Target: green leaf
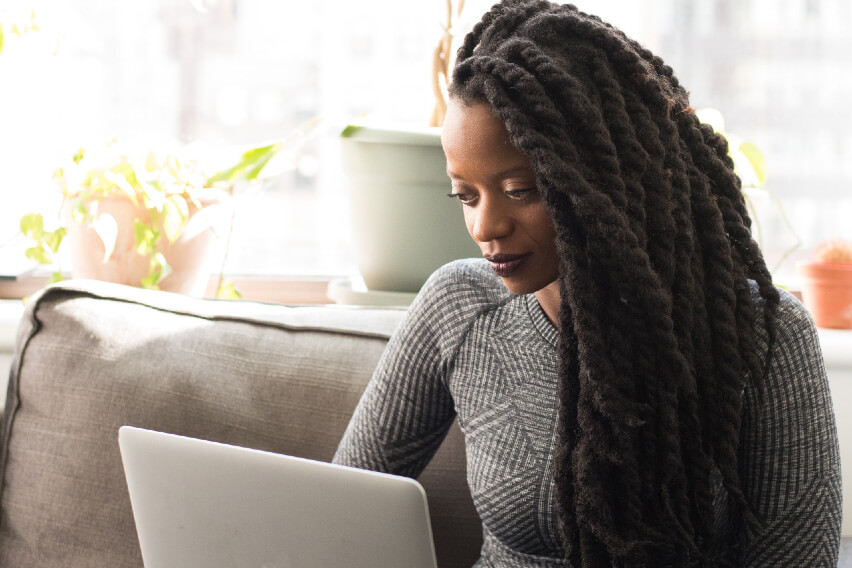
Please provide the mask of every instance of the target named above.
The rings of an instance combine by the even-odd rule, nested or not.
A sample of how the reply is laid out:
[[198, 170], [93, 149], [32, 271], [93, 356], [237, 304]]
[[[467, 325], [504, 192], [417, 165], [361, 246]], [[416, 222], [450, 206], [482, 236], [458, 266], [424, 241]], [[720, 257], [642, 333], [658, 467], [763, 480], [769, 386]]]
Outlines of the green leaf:
[[162, 253], [157, 253], [152, 256], [149, 266], [149, 272], [147, 276], [142, 279], [141, 284], [143, 288], [153, 289], [157, 289], [159, 282], [164, 278], [170, 274], [172, 270]]
[[[206, 185], [212, 185], [218, 182], [231, 181], [251, 181], [256, 179], [269, 162], [284, 146], [292, 138], [288, 138], [280, 142], [261, 147], [254, 148], [245, 152], [237, 164], [212, 176], [205, 181]], [[321, 117], [315, 117], [296, 128], [293, 135], [298, 136], [302, 135], [308, 127], [320, 121]]]
[[60, 271], [56, 271], [51, 274], [50, 280], [49, 278], [48, 284], [52, 284], [66, 280]]
[[103, 178], [113, 186], [113, 188], [119, 190], [136, 203], [136, 192], [134, 188], [135, 176], [131, 168], [129, 173], [126, 168], [117, 167], [103, 172]]
[[47, 254], [42, 243], [36, 244], [36, 246], [26, 249], [25, 254], [26, 258], [40, 264], [51, 264], [52, 262], [51, 258]]
[[228, 169], [218, 173], [212, 176], [205, 181], [205, 185], [210, 186], [218, 182], [224, 181], [228, 181], [233, 179], [241, 169], [241, 165], [238, 164]]
[[247, 171], [242, 178], [246, 181], [251, 181], [256, 179], [269, 162], [280, 150], [282, 146], [281, 144], [275, 144], [277, 145], [268, 146], [261, 152], [252, 156], [252, 161]]
[[123, 175], [129, 184], [134, 187], [138, 187], [139, 183], [134, 167], [124, 156], [120, 162], [112, 167], [110, 171]]
[[78, 165], [83, 159], [85, 155], [85, 149], [81, 147], [75, 154], [72, 159], [75, 164]]
[[134, 220], [134, 228], [136, 247], [137, 252], [144, 256], [150, 255], [155, 252], [158, 239], [159, 241], [160, 232], [143, 223], [138, 220]]
[[23, 216], [20, 221], [20, 229], [23, 234], [28, 237], [36, 240], [40, 239], [43, 233], [43, 215], [36, 213], [30, 213]]
[[250, 181], [256, 179], [261, 172], [272, 158], [278, 153], [283, 146], [282, 142], [281, 143], [255, 148], [245, 152], [237, 164], [226, 170], [218, 173], [211, 177], [206, 181], [206, 185], [211, 185], [217, 182], [226, 181]]
[[340, 135], [343, 138], [347, 138], [352, 137], [356, 133], [364, 128], [363, 126], [353, 125], [350, 124], [346, 126]]
[[71, 217], [74, 222], [81, 223], [85, 223], [88, 215], [88, 211], [85, 203], [83, 199], [75, 199], [72, 205], [71, 212]]
[[23, 216], [20, 222], [20, 227], [22, 234], [34, 241], [34, 246], [27, 249], [24, 253], [28, 259], [41, 264], [51, 264], [53, 260], [52, 256], [57, 252], [66, 232], [65, 228], [60, 228], [52, 232], [44, 230], [42, 214], [31, 213]]
[[162, 221], [165, 234], [170, 242], [174, 242], [181, 234], [186, 224], [189, 214], [189, 209], [186, 200], [180, 195], [173, 195], [165, 200], [162, 214], [163, 218]]
[[53, 253], [57, 253], [60, 246], [63, 240], [66, 235], [66, 230], [63, 226], [54, 231], [45, 234], [44, 243]]
[[142, 288], [149, 289], [157, 289], [157, 284], [160, 279], [159, 272], [155, 271], [142, 279], [140, 283]]
[[141, 280], [140, 284], [142, 288], [149, 289], [156, 289], [157, 287], [156, 283], [159, 279], [158, 273], [150, 273]]
[[2, 24], [0, 24], [0, 53], [2, 53], [3, 48], [5, 39], [4, 38], [4, 33]]
[[761, 186], [765, 185], [766, 175], [766, 165], [765, 158], [761, 150], [754, 144], [750, 142], [743, 142], [739, 147], [740, 152], [744, 154], [750, 163], [756, 175]]
[[220, 299], [235, 300], [242, 299], [243, 297], [235, 287], [233, 281], [225, 278], [217, 289], [216, 298]]

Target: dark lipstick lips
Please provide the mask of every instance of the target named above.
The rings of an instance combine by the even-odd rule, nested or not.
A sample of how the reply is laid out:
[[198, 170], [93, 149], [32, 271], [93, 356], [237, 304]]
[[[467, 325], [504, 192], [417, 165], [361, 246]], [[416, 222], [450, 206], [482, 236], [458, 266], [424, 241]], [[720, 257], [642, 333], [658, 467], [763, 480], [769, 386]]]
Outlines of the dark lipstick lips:
[[490, 263], [492, 268], [497, 275], [503, 278], [511, 276], [521, 265], [531, 253], [527, 253], [517, 255], [509, 254], [483, 255]]

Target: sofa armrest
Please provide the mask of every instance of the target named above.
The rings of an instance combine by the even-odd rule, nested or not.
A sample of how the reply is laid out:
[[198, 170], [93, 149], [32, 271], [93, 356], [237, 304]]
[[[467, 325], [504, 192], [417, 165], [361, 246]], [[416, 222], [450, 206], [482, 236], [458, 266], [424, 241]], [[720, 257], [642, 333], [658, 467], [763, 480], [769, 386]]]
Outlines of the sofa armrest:
[[[142, 566], [117, 443], [117, 429], [124, 424], [321, 460], [330, 459], [388, 338], [405, 311], [379, 308], [297, 307], [198, 299], [98, 282], [74, 281], [46, 289], [30, 300], [19, 330], [0, 445], [0, 566]], [[465, 483], [463, 442], [456, 426], [421, 479], [429, 495], [440, 566], [470, 566], [477, 556], [482, 532]]]

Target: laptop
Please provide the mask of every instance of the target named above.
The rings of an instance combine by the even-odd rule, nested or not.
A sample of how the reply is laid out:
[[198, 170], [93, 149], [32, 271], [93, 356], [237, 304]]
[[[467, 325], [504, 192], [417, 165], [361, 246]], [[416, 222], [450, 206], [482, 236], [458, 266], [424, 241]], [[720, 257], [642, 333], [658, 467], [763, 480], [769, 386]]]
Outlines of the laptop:
[[119, 444], [145, 568], [185, 567], [226, 568], [404, 568], [437, 568], [425, 492], [417, 481], [407, 478], [125, 426], [119, 429]]

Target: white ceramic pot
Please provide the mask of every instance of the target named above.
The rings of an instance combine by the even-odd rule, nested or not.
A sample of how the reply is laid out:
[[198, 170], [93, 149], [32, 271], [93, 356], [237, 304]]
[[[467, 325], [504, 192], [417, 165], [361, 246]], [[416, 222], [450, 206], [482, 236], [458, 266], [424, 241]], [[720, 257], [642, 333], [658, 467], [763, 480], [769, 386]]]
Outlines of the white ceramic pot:
[[431, 273], [443, 264], [456, 259], [482, 256], [466, 230], [460, 205], [446, 196], [451, 190], [450, 181], [446, 173], [446, 161], [440, 142], [440, 128], [413, 128], [368, 126], [350, 127], [342, 138], [342, 161], [350, 192], [352, 236], [357, 265], [368, 290], [414, 293], [418, 291]]

